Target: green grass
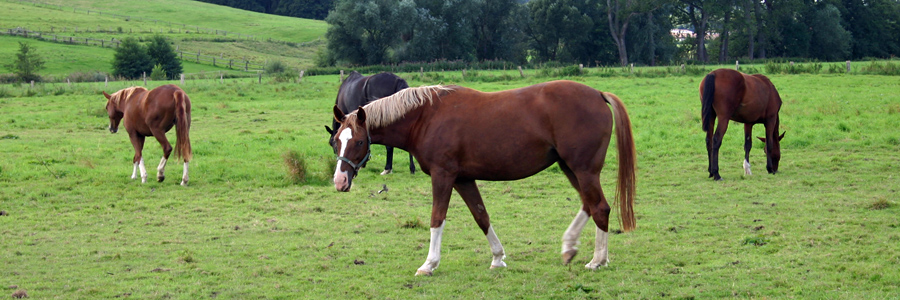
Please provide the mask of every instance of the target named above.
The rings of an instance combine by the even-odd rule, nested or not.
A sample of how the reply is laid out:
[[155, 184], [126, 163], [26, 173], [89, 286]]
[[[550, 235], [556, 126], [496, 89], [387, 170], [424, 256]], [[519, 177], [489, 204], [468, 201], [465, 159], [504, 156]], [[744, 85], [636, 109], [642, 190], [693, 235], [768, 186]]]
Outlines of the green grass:
[[[326, 45], [323, 38], [327, 24], [323, 21], [294, 18], [256, 13], [188, 0], [174, 0], [141, 2], [139, 6], [127, 1], [71, 1], [46, 2], [77, 9], [58, 10], [50, 6], [37, 6], [12, 0], [0, 1], [0, 29], [21, 28], [43, 32], [45, 37], [55, 35], [108, 40], [113, 39], [121, 40], [129, 36], [145, 38], [159, 33], [172, 40], [180, 51], [218, 56], [225, 59], [246, 60], [259, 64], [278, 59], [293, 68], [308, 68], [314, 64], [315, 54]], [[91, 65], [63, 64], [52, 67], [61, 71], [52, 73], [68, 74], [77, 71], [100, 70], [110, 71], [113, 51], [94, 46], [85, 46], [77, 57], [65, 47], [48, 46], [45, 54], [49, 56], [68, 56], [72, 60], [84, 61]], [[186, 24], [187, 27], [158, 24], [150, 21], [129, 20], [109, 15], [86, 14], [86, 9], [95, 9], [122, 15], [140, 15], [149, 18]], [[255, 39], [240, 38], [233, 34], [226, 36], [197, 31], [189, 26], [238, 32], [244, 35], [254, 35]], [[0, 36], [3, 45], [13, 44], [16, 39], [8, 36]], [[103, 69], [81, 69], [103, 63]], [[0, 59], [6, 59], [5, 52], [0, 52]], [[220, 68], [210, 66], [203, 70]], [[185, 61], [191, 60], [185, 54]]]
[[[429, 177], [407, 173], [405, 152], [395, 153], [395, 174], [379, 177], [385, 148], [373, 146], [373, 157], [348, 193], [337, 193], [329, 182], [334, 162], [323, 127], [329, 123], [338, 83], [337, 76], [307, 77], [301, 84], [257, 83], [255, 79], [188, 81], [184, 86], [193, 103], [191, 183], [186, 189], [177, 185], [181, 165], [171, 159], [165, 183], [130, 181], [132, 150], [125, 134], [109, 134], [100, 84], [38, 86], [31, 97], [21, 97], [24, 88], [4, 86], [9, 95], [0, 99], [0, 209], [9, 214], [0, 218], [0, 288], [8, 295], [21, 288], [33, 298], [109, 298], [125, 296], [144, 299], [251, 298], [466, 298], [804, 298], [891, 299], [900, 294], [900, 228], [897, 196], [900, 141], [898, 111], [900, 83], [893, 77], [861, 75], [772, 75], [783, 98], [782, 129], [787, 131], [779, 175], [766, 175], [761, 142], [755, 142], [751, 158], [755, 175], [742, 175], [742, 127], [733, 123], [721, 150], [722, 183], [707, 179], [697, 88], [700, 77], [631, 78], [588, 76], [570, 78], [618, 95], [626, 103], [633, 122], [638, 154], [637, 231], [609, 237], [611, 265], [594, 272], [583, 269], [593, 249], [593, 230], [582, 233], [581, 253], [570, 266], [560, 265], [560, 237], [580, 207], [577, 196], [556, 166], [528, 179], [512, 182], [479, 182], [493, 224], [507, 251], [507, 269], [489, 270], [490, 248], [462, 201], [454, 193], [443, 240], [442, 262], [432, 278], [412, 276], [427, 256], [429, 237], [427, 226], [431, 209]], [[534, 77], [496, 82], [464, 82], [445, 76], [443, 84], [458, 83], [485, 91], [504, 90], [550, 79]], [[306, 158], [307, 184], [295, 184], [284, 158], [293, 152]], [[162, 150], [149, 139], [144, 152], [151, 180]], [[615, 155], [611, 153], [601, 180], [610, 198], [615, 180]], [[437, 83], [419, 81], [406, 74], [411, 86]], [[128, 83], [112, 83], [108, 91], [126, 87]], [[377, 194], [384, 184], [391, 190]]]

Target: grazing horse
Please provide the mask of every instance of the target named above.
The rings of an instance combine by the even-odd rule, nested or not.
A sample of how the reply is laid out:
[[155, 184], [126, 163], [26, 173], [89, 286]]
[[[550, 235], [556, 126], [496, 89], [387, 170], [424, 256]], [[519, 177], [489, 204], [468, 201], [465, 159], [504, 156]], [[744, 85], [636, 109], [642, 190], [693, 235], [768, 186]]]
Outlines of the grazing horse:
[[[750, 75], [729, 69], [719, 69], [711, 72], [704, 78], [699, 87], [702, 107], [702, 128], [706, 133], [706, 144], [709, 162], [709, 176], [715, 180], [721, 180], [718, 163], [719, 151], [730, 120], [744, 123], [745, 139], [744, 145], [745, 157], [743, 164], [745, 174], [751, 175], [749, 159], [749, 154], [752, 144], [752, 125], [761, 123], [765, 125], [766, 132], [766, 138], [758, 138], [766, 144], [764, 150], [767, 157], [766, 167], [769, 173], [773, 174], [777, 172], [781, 155], [780, 150], [780, 141], [784, 136], [783, 132], [779, 137], [779, 111], [783, 102], [771, 81], [765, 76], [760, 74]], [[717, 117], [719, 121], [714, 133], [711, 129]]]
[[185, 186], [188, 182], [188, 164], [192, 157], [189, 134], [191, 120], [190, 115], [191, 103], [184, 91], [177, 86], [169, 84], [158, 87], [150, 91], [142, 87], [132, 87], [120, 90], [110, 95], [104, 91], [103, 94], [108, 100], [106, 107], [110, 120], [109, 131], [115, 134], [124, 116], [124, 125], [135, 151], [133, 162], [134, 168], [131, 178], [135, 180], [139, 168], [142, 184], [147, 182], [147, 175], [142, 154], [145, 137], [154, 136], [163, 148], [163, 156], [158, 167], [157, 179], [160, 183], [165, 179], [164, 170], [167, 161], [173, 149], [165, 134], [174, 126], [176, 127], [176, 143], [174, 150], [176, 158], [180, 157], [184, 160], [183, 175], [181, 185]]
[[334, 177], [335, 188], [339, 191], [349, 191], [353, 179], [368, 156], [370, 143], [379, 143], [407, 150], [416, 157], [423, 172], [431, 176], [433, 202], [431, 218], [431, 242], [426, 262], [417, 270], [416, 275], [431, 275], [439, 264], [442, 235], [452, 189], [456, 190], [467, 205], [487, 239], [493, 256], [491, 268], [506, 267], [504, 249], [492, 227], [475, 180], [508, 181], [529, 177], [556, 163], [580, 195], [582, 206], [562, 238], [562, 258], [567, 265], [577, 253], [578, 238], [587, 221], [592, 218], [596, 226], [594, 257], [585, 267], [595, 269], [608, 263], [607, 242], [611, 207], [602, 191], [599, 179], [615, 122], [618, 152], [618, 185], [616, 194], [623, 231], [631, 231], [636, 227], [633, 211], [635, 184], [635, 150], [630, 121], [623, 103], [614, 95], [572, 81], [554, 81], [517, 89], [486, 93], [458, 86], [429, 86], [407, 89], [369, 104], [347, 115], [335, 107], [335, 119], [340, 120], [334, 147], [339, 154]]
[[[389, 73], [381, 73], [369, 76], [363, 76], [359, 73], [353, 70], [340, 86], [336, 101], [336, 106], [343, 112], [350, 112], [377, 99], [391, 95], [399, 91], [409, 87], [406, 81], [395, 74]], [[392, 173], [392, 169], [393, 153], [394, 147], [390, 146], [386, 146], [386, 162], [384, 170], [381, 174], [384, 175]], [[325, 126], [326, 130], [329, 134], [329, 143], [333, 145], [335, 131], [331, 128], [337, 129], [339, 125], [337, 121], [333, 121], [332, 128]], [[415, 174], [415, 162], [411, 153], [409, 154], [410, 168], [411, 174]]]

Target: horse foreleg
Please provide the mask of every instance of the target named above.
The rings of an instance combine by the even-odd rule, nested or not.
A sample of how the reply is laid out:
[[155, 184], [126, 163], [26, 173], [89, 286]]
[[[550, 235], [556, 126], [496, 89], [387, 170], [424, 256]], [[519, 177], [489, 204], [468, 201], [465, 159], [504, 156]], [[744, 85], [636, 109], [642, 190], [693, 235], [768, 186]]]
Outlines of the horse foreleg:
[[749, 162], [749, 158], [750, 152], [752, 145], [752, 130], [753, 124], [748, 123], [744, 124], [745, 138], [744, 146], [745, 154], [745, 159], [743, 163], [743, 167], [746, 175], [752, 175], [751, 166]]
[[135, 151], [135, 154], [133, 160], [133, 173], [131, 179], [137, 179], [138, 170], [140, 170], [140, 174], [142, 181], [142, 183], [146, 183], [147, 179], [147, 174], [142, 156], [142, 149], [145, 141], [145, 137], [135, 134], [130, 134], [130, 138]]
[[386, 162], [384, 170], [381, 174], [382, 175], [392, 174], [392, 170], [393, 152], [394, 148], [390, 146], [386, 146]]
[[454, 179], [448, 173], [437, 170], [432, 173], [433, 203], [431, 221], [431, 237], [429, 251], [428, 255], [423, 265], [417, 269], [416, 276], [421, 275], [431, 276], [440, 263], [440, 250], [443, 231]]
[[[705, 143], [708, 156], [708, 170], [709, 176], [707, 177], [711, 178], [714, 176], [712, 167], [713, 165], [713, 158], [712, 154], [713, 152], [712, 143], [714, 132], [714, 131], [710, 129], [710, 130], [706, 131], [706, 134]], [[711, 121], [709, 122], [713, 122], [715, 121]]]
[[482, 198], [474, 181], [459, 181], [454, 184], [455, 188], [467, 205], [476, 222], [486, 236], [490, 246], [493, 258], [490, 268], [505, 267], [507, 266], [503, 260], [505, 256], [504, 248], [495, 233], [490, 223], [490, 219], [485, 207], [484, 207]]

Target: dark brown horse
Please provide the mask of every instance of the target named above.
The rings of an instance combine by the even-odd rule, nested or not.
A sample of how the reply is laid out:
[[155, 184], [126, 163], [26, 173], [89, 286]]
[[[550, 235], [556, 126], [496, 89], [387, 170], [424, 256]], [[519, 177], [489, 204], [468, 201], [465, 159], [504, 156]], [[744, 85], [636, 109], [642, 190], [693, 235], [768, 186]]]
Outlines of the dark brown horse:
[[[350, 112], [377, 99], [391, 95], [401, 90], [409, 87], [406, 81], [395, 74], [389, 73], [381, 73], [369, 76], [363, 76], [354, 70], [341, 84], [336, 100], [336, 106], [344, 113]], [[394, 147], [390, 146], [386, 146], [386, 162], [384, 170], [381, 174], [384, 175], [392, 173], [392, 164]], [[329, 143], [333, 145], [335, 132], [332, 128], [336, 129], [339, 125], [337, 121], [333, 121], [332, 127], [325, 126], [326, 130], [329, 134]], [[415, 162], [411, 153], [409, 155], [410, 166], [409, 168], [411, 173], [415, 174]]]
[[334, 107], [335, 118], [341, 122], [335, 138], [335, 149], [340, 156], [334, 175], [335, 189], [347, 192], [363, 161], [367, 159], [371, 142], [389, 145], [412, 152], [425, 173], [431, 176], [433, 199], [431, 222], [431, 244], [427, 258], [416, 274], [430, 275], [439, 264], [442, 234], [452, 189], [456, 190], [467, 205], [488, 240], [493, 257], [491, 267], [505, 267], [504, 250], [493, 229], [475, 180], [507, 181], [529, 177], [556, 163], [580, 195], [582, 207], [562, 237], [562, 255], [565, 263], [570, 262], [577, 252], [576, 245], [581, 231], [588, 220], [592, 218], [597, 226], [594, 257], [585, 267], [595, 269], [608, 263], [607, 241], [611, 208], [601, 189], [599, 178], [615, 123], [619, 157], [617, 199], [623, 231], [632, 231], [635, 227], [633, 208], [635, 185], [635, 151], [630, 122], [623, 103], [614, 95], [572, 81], [554, 81], [517, 89], [488, 93], [457, 86], [430, 86], [407, 89], [369, 104], [348, 115]]
[[124, 127], [128, 133], [135, 152], [133, 160], [134, 169], [131, 178], [136, 179], [138, 168], [143, 183], [147, 182], [147, 175], [142, 154], [145, 137], [154, 136], [163, 148], [163, 156], [158, 167], [157, 179], [160, 183], [165, 179], [164, 170], [167, 161], [173, 149], [165, 134], [174, 126], [176, 127], [176, 144], [174, 149], [176, 158], [183, 157], [184, 164], [183, 175], [181, 185], [188, 185], [188, 164], [192, 157], [189, 134], [191, 120], [190, 115], [191, 103], [184, 91], [177, 86], [170, 84], [158, 87], [150, 91], [142, 87], [132, 87], [120, 90], [110, 95], [105, 92], [102, 93], [108, 100], [106, 107], [110, 120], [109, 131], [116, 134], [120, 122], [124, 118]]
[[[773, 174], [777, 172], [781, 155], [780, 150], [780, 141], [784, 136], [783, 132], [779, 137], [779, 111], [783, 102], [771, 81], [762, 74], [749, 75], [730, 69], [718, 69], [709, 73], [700, 84], [700, 94], [702, 106], [702, 127], [706, 133], [706, 144], [709, 162], [709, 176], [715, 180], [721, 180], [718, 163], [719, 151], [730, 120], [744, 123], [745, 139], [744, 145], [745, 159], [743, 163], [745, 174], [750, 175], [749, 153], [752, 145], [752, 125], [763, 123], [766, 130], [766, 138], [760, 138], [766, 145], [764, 150], [767, 157], [767, 163], [766, 167], [769, 173]], [[720, 119], [714, 133], [711, 129], [716, 118]]]

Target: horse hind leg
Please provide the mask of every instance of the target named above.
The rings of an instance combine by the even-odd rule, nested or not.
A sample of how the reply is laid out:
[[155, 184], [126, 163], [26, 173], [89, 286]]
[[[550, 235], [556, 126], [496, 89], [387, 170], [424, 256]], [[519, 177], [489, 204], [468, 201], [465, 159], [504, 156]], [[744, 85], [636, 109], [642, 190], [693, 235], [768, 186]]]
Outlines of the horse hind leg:
[[[564, 170], [573, 185], [577, 184], [577, 188], [581, 196], [583, 207], [564, 235], [563, 252], [564, 262], [567, 258], [566, 251], [567, 243], [574, 248], [574, 244], [577, 244], [577, 237], [579, 236], [589, 217], [593, 219], [596, 225], [595, 249], [593, 257], [591, 261], [585, 265], [586, 268], [594, 270], [602, 266], [606, 266], [609, 262], [607, 245], [608, 235], [609, 217], [611, 209], [603, 194], [599, 179], [599, 174], [592, 172], [573, 172], [564, 168]], [[570, 173], [574, 174], [574, 180], [573, 176], [569, 176]]]
[[491, 269], [503, 267], [507, 266], [503, 259], [506, 258], [504, 249], [491, 224], [489, 216], [483, 203], [483, 200], [474, 181], [459, 181], [454, 184], [455, 188], [467, 205], [475, 220], [478, 225], [482, 230], [488, 241], [491, 249], [492, 257]]
[[719, 121], [714, 136], [713, 134], [711, 147], [712, 149], [712, 153], [710, 157], [710, 172], [714, 180], [718, 181], [722, 179], [719, 173], [719, 163], [718, 165], [720, 148], [722, 144], [724, 136], [727, 130], [729, 119], [722, 116], [718, 116]]
[[164, 174], [167, 161], [170, 155], [173, 150], [173, 148], [166, 138], [165, 133], [159, 130], [151, 130], [154, 136], [160, 144], [163, 151], [163, 155], [158, 166], [157, 171], [157, 178], [158, 182], [162, 182], [166, 179]]
[[743, 166], [745, 175], [752, 175], [751, 169], [751, 165], [749, 162], [749, 156], [752, 145], [752, 128], [753, 124], [744, 124], [745, 134], [745, 140], [744, 145], [745, 155], [745, 159], [743, 162]]
[[[561, 250], [562, 260], [564, 264], [568, 264], [577, 255], [578, 249], [577, 247], [579, 243], [578, 239], [589, 217], [588, 208], [583, 206], [582, 209], [578, 212], [570, 225], [564, 233], [562, 239], [562, 248]], [[580, 187], [577, 178], [573, 172], [563, 161], [559, 161], [558, 164], [560, 168], [566, 176], [572, 186], [579, 192], [579, 196], [581, 197]]]

